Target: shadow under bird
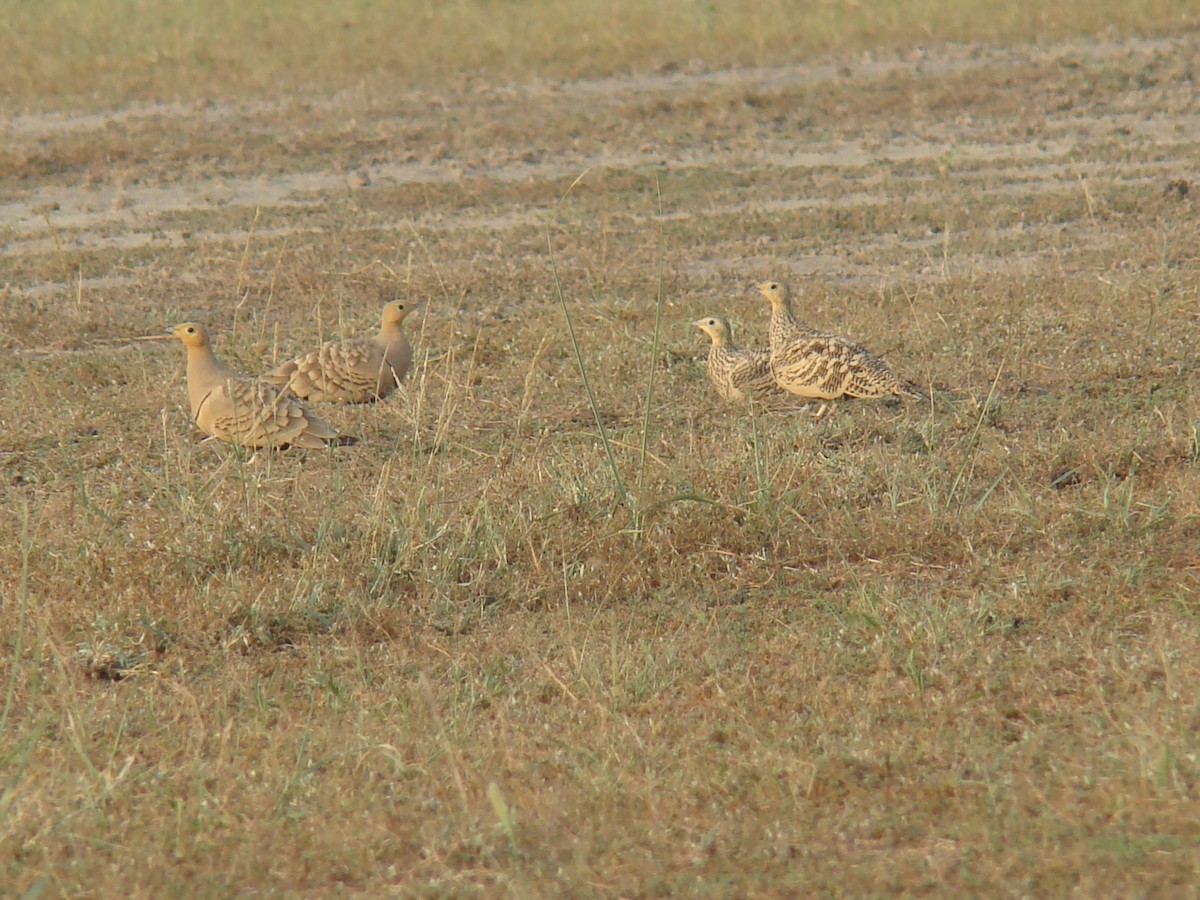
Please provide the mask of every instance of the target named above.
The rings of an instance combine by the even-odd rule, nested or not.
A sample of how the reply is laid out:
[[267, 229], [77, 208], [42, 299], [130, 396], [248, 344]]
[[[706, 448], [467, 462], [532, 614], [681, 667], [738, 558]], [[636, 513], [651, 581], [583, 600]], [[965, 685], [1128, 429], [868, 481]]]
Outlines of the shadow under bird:
[[262, 375], [262, 380], [306, 400], [351, 403], [371, 402], [386, 397], [398, 387], [412, 366], [412, 350], [403, 329], [404, 319], [420, 305], [394, 299], [383, 307], [379, 333], [373, 336], [325, 343]]
[[780, 281], [767, 281], [757, 286], [759, 291], [772, 305], [769, 331], [771, 371], [779, 387], [799, 397], [825, 401], [843, 398], [877, 399], [892, 396], [915, 396], [913, 389], [898, 378], [886, 364], [862, 347], [840, 336], [816, 331], [800, 324], [792, 314], [788, 287]]
[[704, 317], [693, 324], [711, 338], [711, 344], [707, 361], [707, 375], [722, 399], [733, 402], [755, 401], [769, 406], [798, 408], [800, 402], [778, 386], [770, 368], [770, 348], [758, 346], [741, 348], [734, 343], [730, 324], [724, 317]]
[[290, 446], [319, 450], [332, 442], [340, 442], [337, 431], [316, 416], [298, 399], [260, 380], [240, 373], [220, 362], [214, 354], [207, 329], [201, 324], [189, 322], [174, 327], [170, 333], [182, 341], [187, 351], [187, 386], [193, 420], [200, 430], [211, 437], [248, 448], [282, 448]]

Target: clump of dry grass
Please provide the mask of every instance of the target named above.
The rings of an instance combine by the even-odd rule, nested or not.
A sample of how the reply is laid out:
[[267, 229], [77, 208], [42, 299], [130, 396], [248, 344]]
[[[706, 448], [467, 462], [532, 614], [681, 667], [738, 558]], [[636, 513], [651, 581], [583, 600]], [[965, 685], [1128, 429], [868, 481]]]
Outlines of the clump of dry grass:
[[[45, 228], [21, 216], [6, 251], [11, 283], [0, 305], [0, 602], [5, 620], [0, 860], [14, 890], [193, 892], [791, 893], [1164, 891], [1195, 873], [1196, 602], [1200, 410], [1193, 347], [1197, 228], [1185, 180], [1196, 148], [1194, 92], [1168, 77], [1180, 56], [1151, 48], [1077, 45], [1033, 59], [986, 60], [948, 80], [934, 51], [921, 71], [720, 87], [686, 77], [635, 96], [616, 83], [602, 104], [546, 99], [533, 122], [523, 96], [486, 100], [444, 89], [463, 126], [452, 151], [410, 98], [351, 102], [359, 117], [387, 106], [395, 123], [332, 151], [338, 126], [315, 106], [291, 152], [279, 147], [295, 123], [267, 109], [215, 126], [199, 111], [158, 135], [162, 172], [142, 158], [149, 124], [105, 145], [150, 185], [115, 185], [81, 132], [15, 150], [54, 158], [11, 191], [58, 197]], [[329, 412], [360, 444], [327, 452], [251, 455], [206, 443], [190, 427], [179, 353], [128, 339], [189, 318], [211, 321], [232, 364], [260, 372], [290, 347], [372, 328], [382, 295], [426, 301], [409, 330], [417, 361], [405, 390], [377, 406]], [[847, 404], [828, 419], [738, 415], [709, 398], [693, 319], [717, 308], [747, 337], [765, 332], [766, 315], [750, 284], [774, 272], [788, 275], [809, 318], [875, 346], [933, 397], [898, 409]], [[246, 143], [231, 168], [267, 159], [286, 176], [364, 164], [370, 185], [329, 180], [262, 204], [220, 194], [216, 172], [184, 161], [198, 133]], [[715, 150], [680, 169], [639, 154], [648, 133], [682, 148], [700, 121]], [[1003, 87], [1014, 81], [1027, 96], [1079, 98], [1032, 124]], [[375, 141], [411, 129], [413, 159], [388, 170]], [[69, 190], [48, 174], [78, 158], [97, 168], [90, 188]], [[533, 132], [562, 159], [519, 163]], [[607, 142], [609, 162], [563, 172], [595, 151]], [[1109, 79], [1095, 89], [1084, 71], [1102, 56]], [[804, 105], [802, 127], [779, 116]]]

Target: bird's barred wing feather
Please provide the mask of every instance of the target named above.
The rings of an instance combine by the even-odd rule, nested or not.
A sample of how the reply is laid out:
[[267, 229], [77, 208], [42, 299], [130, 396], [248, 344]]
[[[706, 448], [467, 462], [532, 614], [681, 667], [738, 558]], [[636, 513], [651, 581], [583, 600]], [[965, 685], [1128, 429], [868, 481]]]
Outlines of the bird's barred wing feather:
[[845, 388], [846, 395], [858, 398], [876, 398], [911, 393], [906, 387], [884, 362], [861, 348], [856, 347], [849, 364], [849, 375]]
[[383, 355], [370, 340], [327, 343], [286, 363], [263, 376], [264, 380], [278, 387], [285, 387], [299, 397], [315, 401], [365, 402], [376, 398], [381, 380], [380, 373], [387, 370]]
[[257, 379], [231, 378], [214, 388], [199, 409], [196, 418], [201, 429], [220, 439], [251, 448], [274, 447], [289, 445], [314, 449], [325, 446], [326, 441], [337, 438], [336, 431], [309, 411], [296, 397], [281, 393], [274, 387]]
[[755, 394], [769, 394], [778, 390], [770, 365], [770, 354], [768, 349], [756, 347], [741, 350], [735, 354], [729, 374], [732, 385], [740, 390]]
[[779, 387], [775, 380], [770, 364], [770, 350], [766, 347], [751, 347], [733, 351], [723, 348], [716, 349], [710, 357], [709, 375], [723, 400], [740, 401], [751, 400], [767, 411], [796, 411], [804, 405], [800, 400]]
[[778, 386], [799, 396], [829, 401], [844, 396], [860, 398], [878, 398], [905, 392], [899, 380], [883, 362], [852, 342], [828, 334], [795, 339], [772, 349], [771, 367]]

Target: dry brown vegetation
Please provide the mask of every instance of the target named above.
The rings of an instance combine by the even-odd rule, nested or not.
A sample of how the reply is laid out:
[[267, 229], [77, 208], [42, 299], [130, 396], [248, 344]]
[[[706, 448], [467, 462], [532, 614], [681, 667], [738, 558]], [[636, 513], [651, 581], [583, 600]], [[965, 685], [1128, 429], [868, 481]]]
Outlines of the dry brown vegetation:
[[[586, 58], [548, 22], [545, 55], [575, 63], [487, 62], [494, 16], [470, 29], [459, 63], [483, 74], [457, 82], [376, 77], [334, 96], [265, 47], [260, 79], [209, 71], [179, 31], [185, 78], [138, 89], [136, 60], [86, 88], [89, 41], [39, 66], [64, 73], [64, 107], [170, 95], [212, 101], [68, 116], [14, 112], [3, 128], [0, 191], [0, 592], [5, 626], [0, 722], [0, 893], [157, 896], [237, 893], [568, 896], [885, 894], [1174, 895], [1200, 879], [1200, 699], [1200, 389], [1196, 189], [1200, 112], [1193, 72], [1200, 36], [1180, 3], [1138, 6], [1143, 32], [1086, 37], [1104, 3], [1029, 25], [897, 3], [887, 35], [834, 16], [834, 57], [775, 48], [763, 68], [741, 69], [737, 38], [716, 27], [700, 64], [688, 28], [644, 33], [641, 50], [611, 37]], [[418, 361], [406, 391], [376, 406], [321, 409], [360, 444], [326, 452], [251, 455], [200, 440], [189, 421], [179, 345], [131, 342], [185, 319], [209, 323], [221, 358], [257, 372], [320, 339], [374, 329], [382, 297], [425, 301], [408, 325]], [[803, 320], [859, 339], [932, 396], [903, 406], [843, 403], [829, 417], [757, 416], [719, 404], [705, 380], [699, 315], [728, 314], [743, 341], [764, 333], [768, 309], [750, 285], [768, 276], [789, 279]], [[375, 38], [298, 49], [364, 79]], [[54, 108], [41, 80], [12, 102]], [[944, 38], [1009, 38], [1009, 45], [942, 45]], [[429, 32], [429, 54], [450, 44], [454, 30]], [[610, 74], [562, 82], [543, 75]]]

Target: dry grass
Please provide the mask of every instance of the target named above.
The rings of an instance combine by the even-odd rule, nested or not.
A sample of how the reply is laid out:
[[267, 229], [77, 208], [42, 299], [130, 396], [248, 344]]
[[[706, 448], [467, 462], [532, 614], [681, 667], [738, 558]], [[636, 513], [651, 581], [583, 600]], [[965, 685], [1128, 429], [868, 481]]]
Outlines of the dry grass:
[[443, 85], [449, 80], [594, 77], [703, 60], [718, 64], [779, 64], [833, 50], [880, 49], [931, 41], [1046, 39], [1116, 29], [1149, 35], [1172, 34], [1197, 24], [1196, 9], [1188, 0], [1101, 0], [1085, 4], [1046, 4], [1030, 0], [1000, 5], [959, 0], [879, 0], [797, 3], [786, 0], [677, 0], [594, 2], [563, 0], [417, 2], [389, 3], [356, 0], [324, 5], [303, 0], [236, 0], [82, 3], [77, 0], [9, 4], [0, 40], [0, 109], [58, 109], [159, 100], [267, 97], [306, 91], [327, 92], [355, 87], [392, 94], [399, 87]]
[[[23, 119], [5, 148], [0, 353], [0, 594], [6, 630], [0, 684], [0, 882], [15, 894], [228, 895], [232, 893], [569, 896], [882, 894], [1163, 895], [1182, 893], [1200, 876], [1196, 681], [1200, 676], [1200, 380], [1195, 357], [1200, 230], [1193, 203], [1200, 106], [1189, 78], [1196, 34], [1152, 42], [1116, 37], [1004, 50], [932, 46], [917, 63], [848, 57], [757, 72], [674, 73], [565, 84], [390, 88], [303, 99], [295, 59], [374, 52], [375, 24], [356, 38], [263, 55], [251, 74], [215, 76], [202, 93], [280, 92], [267, 104], [136, 110], [112, 121]], [[211, 323], [221, 357], [254, 371], [317, 339], [370, 330], [384, 295], [427, 301], [411, 331], [419, 362], [406, 392], [375, 407], [325, 410], [360, 445], [329, 452], [249, 456], [199, 441], [187, 418], [181, 347], [128, 342], [187, 318]], [[705, 383], [699, 314], [726, 313], [746, 339], [765, 330], [766, 310], [749, 285], [769, 275], [791, 279], [805, 320], [855, 336], [935, 396], [903, 407], [844, 403], [830, 418], [752, 417], [719, 405]], [[925, 14], [938, 36], [1026, 34], [920, 5], [896, 6], [886, 41], [907, 43]], [[520, 77], [537, 61], [487, 62], [511, 26], [497, 17], [457, 61]], [[615, 55], [577, 53], [555, 73], [614, 71], [658, 58], [633, 44]], [[833, 4], [812, 6], [847, 49], [882, 39]], [[1101, 5], [1046, 14], [1046, 33], [1093, 30]], [[133, 59], [96, 98], [146, 98]], [[1143, 6], [1147, 34], [1175, 29], [1178, 7]], [[304, 5], [270, 29], [325, 28]], [[564, 39], [547, 3], [547, 49]]]

